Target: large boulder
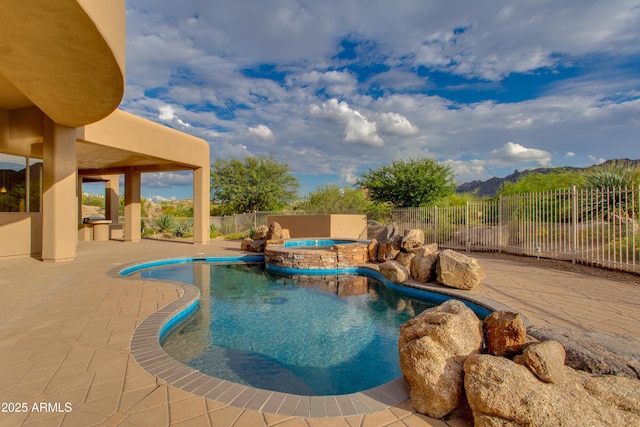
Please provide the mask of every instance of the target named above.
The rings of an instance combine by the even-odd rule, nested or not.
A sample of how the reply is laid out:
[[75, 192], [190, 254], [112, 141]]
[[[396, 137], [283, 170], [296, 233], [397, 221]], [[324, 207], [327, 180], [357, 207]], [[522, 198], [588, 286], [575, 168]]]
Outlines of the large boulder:
[[394, 260], [400, 252], [401, 248], [400, 248], [402, 237], [398, 234], [390, 234], [387, 238], [383, 240], [379, 240], [378, 251], [378, 261], [382, 263], [387, 261]]
[[419, 282], [426, 283], [435, 279], [436, 275], [436, 267], [439, 253], [422, 250], [417, 252], [415, 256], [411, 261], [410, 268], [410, 272], [413, 279]]
[[424, 245], [425, 239], [424, 231], [421, 229], [409, 229], [404, 231], [403, 236], [401, 242], [401, 249], [406, 252], [410, 252], [420, 248]]
[[267, 238], [268, 233], [269, 229], [270, 228], [265, 225], [262, 225], [258, 226], [254, 233], [251, 237], [254, 240], [266, 240]]
[[478, 263], [476, 259], [451, 250], [443, 250], [439, 255], [436, 270], [438, 282], [450, 287], [467, 290], [473, 288], [479, 284], [481, 280], [486, 277], [484, 269]]
[[378, 241], [382, 238], [386, 238], [385, 236], [389, 234], [392, 229], [397, 229], [397, 224], [393, 223], [387, 226], [374, 222], [374, 224], [369, 223], [367, 226], [367, 239], [370, 240], [378, 240]]
[[371, 262], [377, 262], [378, 256], [378, 250], [379, 246], [378, 242], [375, 238], [373, 239], [372, 239], [368, 245], [367, 249], [368, 253], [368, 261]]
[[530, 345], [524, 349], [523, 355], [523, 359], [525, 363], [537, 377], [543, 381], [550, 383], [560, 383], [564, 381], [565, 377], [565, 351], [561, 344], [556, 341], [545, 341]]
[[246, 242], [246, 250], [250, 252], [264, 252], [267, 240], [251, 240]]
[[518, 313], [503, 311], [497, 311], [492, 313], [483, 320], [483, 330], [485, 346], [487, 352], [495, 356], [512, 356], [520, 352], [526, 341], [527, 335], [526, 327], [522, 318]]
[[464, 380], [463, 365], [466, 358], [471, 354], [479, 352], [482, 346], [482, 331], [480, 319], [463, 303], [452, 299], [438, 306], [426, 310], [400, 327], [399, 345], [400, 367], [407, 383], [412, 404], [416, 411], [435, 418], [442, 418], [464, 403]]
[[395, 260], [410, 270], [410, 268], [412, 261], [416, 256], [416, 254], [415, 253], [405, 252], [401, 252], [397, 255]]
[[404, 282], [410, 278], [410, 274], [408, 269], [403, 265], [397, 261], [391, 260], [392, 261], [387, 261], [379, 265], [379, 270], [382, 275], [388, 280], [394, 283], [400, 284]]
[[614, 376], [598, 376], [564, 367], [564, 381], [557, 383], [550, 383], [540, 380], [528, 367], [513, 362], [506, 358], [489, 355], [474, 354], [468, 357], [464, 365], [464, 382], [468, 401], [473, 413], [475, 427], [494, 426], [535, 426], [539, 427], [554, 426], [623, 426], [640, 425], [640, 381]]
[[266, 240], [279, 240], [283, 238], [282, 235], [282, 229], [281, 225], [277, 222], [274, 222], [269, 225], [268, 231], [266, 236]]
[[640, 379], [640, 340], [630, 336], [599, 332], [588, 332], [559, 327], [537, 326], [530, 326], [527, 333], [541, 341], [548, 340], [558, 341], [564, 347], [566, 354], [566, 365], [575, 369], [597, 374], [609, 374], [628, 377], [629, 378]]

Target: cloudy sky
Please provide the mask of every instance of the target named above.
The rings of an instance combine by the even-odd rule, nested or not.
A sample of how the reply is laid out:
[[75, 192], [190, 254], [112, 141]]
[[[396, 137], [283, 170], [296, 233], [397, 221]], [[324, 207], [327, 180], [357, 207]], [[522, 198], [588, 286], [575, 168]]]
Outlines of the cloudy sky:
[[[508, 175], [514, 171], [543, 166], [587, 166], [614, 158], [640, 158], [640, 0], [437, 1], [430, 0], [272, 0], [127, 0], [127, 90], [120, 108], [205, 139], [211, 146], [211, 159], [273, 154], [278, 161], [287, 163], [307, 193], [326, 181], [348, 186], [359, 173], [401, 159], [429, 157], [452, 166], [458, 182]], [[143, 195], [191, 197], [191, 178], [182, 174], [145, 175]]]

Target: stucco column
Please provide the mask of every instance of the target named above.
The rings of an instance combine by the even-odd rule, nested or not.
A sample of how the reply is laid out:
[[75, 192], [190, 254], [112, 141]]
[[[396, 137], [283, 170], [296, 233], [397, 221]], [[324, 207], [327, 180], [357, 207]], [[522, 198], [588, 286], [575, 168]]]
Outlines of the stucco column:
[[112, 220], [112, 224], [118, 224], [119, 196], [119, 175], [109, 175], [107, 180], [105, 183], [105, 215], [106, 219]]
[[124, 239], [127, 242], [139, 242], [141, 238], [141, 207], [140, 203], [141, 197], [141, 173], [136, 171], [130, 166], [125, 173], [125, 201], [124, 212], [125, 216]]
[[78, 210], [76, 149], [76, 129], [56, 124], [46, 116], [44, 120], [43, 145], [43, 181], [42, 214], [43, 229], [42, 236], [42, 261], [61, 261], [72, 260], [76, 255], [76, 246], [78, 230]]
[[204, 244], [208, 244], [210, 240], [210, 221], [209, 217], [210, 213], [209, 201], [210, 197], [210, 172], [208, 167], [206, 168], [198, 168], [193, 171], [193, 184], [194, 220], [193, 239], [194, 243]]

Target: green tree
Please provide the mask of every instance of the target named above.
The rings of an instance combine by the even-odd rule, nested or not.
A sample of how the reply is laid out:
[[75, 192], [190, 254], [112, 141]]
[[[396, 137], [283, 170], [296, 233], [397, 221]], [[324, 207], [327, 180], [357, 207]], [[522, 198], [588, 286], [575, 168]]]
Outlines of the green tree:
[[560, 171], [543, 174], [538, 172], [533, 172], [521, 175], [516, 182], [505, 182], [497, 192], [496, 197], [501, 195], [506, 196], [519, 195], [531, 193], [539, 193], [570, 189], [573, 185], [580, 186], [584, 181], [583, 175], [577, 172], [569, 170], [558, 170]]
[[351, 213], [360, 214], [366, 214], [369, 219], [379, 220], [383, 220], [389, 212], [385, 206], [373, 203], [362, 190], [346, 187], [341, 187], [336, 184], [325, 184], [316, 188], [313, 192], [309, 193], [305, 200], [297, 205], [295, 208], [314, 213], [325, 214], [347, 214]]
[[279, 210], [296, 199], [299, 184], [296, 178], [290, 174], [288, 165], [278, 162], [271, 156], [245, 157], [244, 162], [236, 158], [230, 160], [216, 159], [212, 165], [211, 178], [211, 199], [222, 203], [224, 214], [248, 212], [259, 210]]
[[442, 165], [430, 158], [421, 159], [411, 159], [407, 161], [395, 161], [390, 165], [386, 165], [361, 174], [355, 185], [362, 189], [366, 189], [371, 200], [381, 203], [389, 203], [396, 207], [408, 207], [429, 206], [434, 204], [439, 200], [455, 191], [454, 175], [450, 167], [446, 165]]
[[335, 184], [324, 184], [309, 194], [306, 198], [298, 207], [303, 210], [321, 214], [342, 213], [361, 213], [365, 211], [371, 203], [367, 198], [365, 194], [360, 190], [347, 187], [340, 187]]

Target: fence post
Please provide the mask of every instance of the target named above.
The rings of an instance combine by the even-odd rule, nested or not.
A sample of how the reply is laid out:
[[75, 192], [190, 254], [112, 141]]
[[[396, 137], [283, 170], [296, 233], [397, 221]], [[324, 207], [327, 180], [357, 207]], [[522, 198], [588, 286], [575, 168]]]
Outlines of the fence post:
[[441, 244], [439, 240], [438, 227], [438, 208], [436, 205], [434, 208], [434, 222], [433, 233], [434, 239], [433, 237], [433, 242], [439, 245]]
[[503, 225], [502, 224], [502, 194], [499, 195], [498, 204], [498, 253], [502, 252], [501, 248], [502, 248], [503, 237], [502, 230]]
[[465, 213], [465, 222], [466, 238], [466, 242], [467, 252], [470, 252], [470, 248], [471, 244], [470, 239], [469, 233], [470, 235], [469, 222], [469, 201], [466, 202]]
[[572, 198], [571, 231], [570, 235], [571, 243], [571, 251], [572, 263], [575, 264], [577, 259], [577, 245], [578, 223], [578, 212], [577, 193], [577, 189], [575, 185], [572, 188]]

